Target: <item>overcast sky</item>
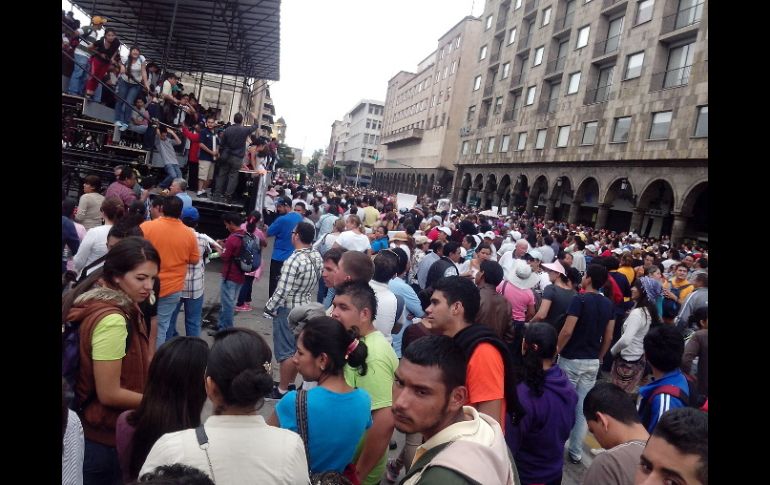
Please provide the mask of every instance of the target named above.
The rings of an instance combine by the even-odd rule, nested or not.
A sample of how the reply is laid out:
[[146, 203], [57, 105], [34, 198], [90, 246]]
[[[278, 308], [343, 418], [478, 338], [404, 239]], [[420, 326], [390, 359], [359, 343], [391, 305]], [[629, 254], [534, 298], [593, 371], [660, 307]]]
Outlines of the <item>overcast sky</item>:
[[[414, 72], [418, 63], [436, 49], [438, 39], [465, 16], [471, 14], [478, 16], [483, 10], [485, 0], [282, 0], [281, 7], [280, 81], [274, 82], [271, 89], [277, 117], [283, 116], [287, 124], [287, 145], [302, 149], [308, 157], [313, 150], [327, 148], [333, 121], [341, 118], [361, 99], [385, 100], [388, 80], [400, 70]], [[62, 8], [69, 9], [69, 1], [63, 0]]]

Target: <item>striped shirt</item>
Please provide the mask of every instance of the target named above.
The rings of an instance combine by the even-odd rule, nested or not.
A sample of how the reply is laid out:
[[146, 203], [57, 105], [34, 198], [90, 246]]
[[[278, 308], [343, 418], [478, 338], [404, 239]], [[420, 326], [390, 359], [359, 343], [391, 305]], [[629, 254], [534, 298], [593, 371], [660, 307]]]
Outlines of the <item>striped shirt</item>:
[[281, 273], [276, 290], [266, 305], [266, 309], [271, 312], [280, 307], [285, 307], [291, 309], [310, 302], [314, 300], [313, 291], [319, 279], [323, 263], [319, 252], [311, 248], [302, 248], [294, 251], [284, 263], [281, 269]]
[[204, 235], [200, 234], [193, 230], [197, 241], [200, 257], [197, 263], [188, 265], [184, 283], [184, 287], [181, 294], [181, 298], [195, 299], [199, 298], [203, 295], [204, 285], [204, 280], [205, 268], [203, 255], [210, 252], [210, 247], [207, 239]]
[[84, 435], [82, 425], [78, 416], [74, 411], [68, 409], [68, 420], [63, 442], [62, 465], [62, 485], [83, 485], [84, 440]]

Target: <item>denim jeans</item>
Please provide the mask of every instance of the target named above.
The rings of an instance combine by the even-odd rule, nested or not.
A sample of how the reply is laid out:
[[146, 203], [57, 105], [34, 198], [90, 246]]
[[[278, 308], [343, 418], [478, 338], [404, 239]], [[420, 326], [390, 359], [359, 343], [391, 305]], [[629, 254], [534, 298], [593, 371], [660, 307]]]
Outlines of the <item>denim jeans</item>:
[[220, 298], [221, 304], [221, 308], [219, 316], [219, 330], [232, 327], [234, 326], [233, 322], [234, 316], [234, 308], [238, 294], [242, 285], [226, 279], [223, 279], [221, 285], [221, 293]]
[[88, 57], [76, 51], [74, 58], [75, 58], [75, 63], [72, 74], [71, 74], [68, 87], [68, 94], [78, 96], [82, 96], [84, 92], [86, 80], [88, 76], [89, 67], [88, 63], [89, 59]]
[[204, 299], [204, 294], [195, 299], [187, 298], [180, 298], [172, 314], [170, 324], [166, 336], [166, 341], [178, 335], [176, 328], [177, 319], [181, 308], [184, 304], [185, 332], [186, 336], [191, 336], [196, 337], [200, 336], [203, 303]]
[[119, 121], [128, 124], [130, 119], [134, 102], [141, 91], [142, 86], [138, 84], [131, 84], [119, 77], [118, 84], [118, 96], [126, 100], [124, 103], [120, 98], [116, 98], [115, 117], [115, 121]]
[[84, 442], [83, 485], [110, 485], [122, 483], [122, 476], [116, 448], [108, 446], [86, 439]]
[[165, 170], [167, 175], [159, 185], [160, 187], [165, 189], [169, 187], [172, 183], [175, 178], [182, 178], [183, 176], [180, 168], [178, 164], [171, 164], [167, 163], [165, 166]]
[[568, 446], [568, 451], [572, 458], [577, 459], [582, 458], [583, 442], [588, 430], [586, 421], [583, 412], [583, 401], [588, 392], [594, 387], [599, 369], [600, 364], [598, 359], [567, 359], [560, 356], [558, 360], [558, 365], [565, 373], [572, 384], [575, 385], [578, 396], [578, 400], [575, 412], [576, 416], [576, 420], [569, 437]]
[[244, 284], [241, 287], [237, 300], [237, 306], [241, 306], [246, 303], [251, 303], [252, 299], [252, 292], [254, 280], [254, 276], [250, 276], [246, 275]]
[[157, 308], [158, 331], [156, 343], [156, 349], [160, 347], [166, 340], [168, 330], [171, 323], [172, 315], [178, 304], [181, 298], [181, 291], [179, 291], [163, 297], [159, 297]]
[[296, 338], [293, 333], [289, 328], [288, 321], [289, 308], [285, 307], [278, 307], [275, 311], [275, 315], [273, 319], [273, 345], [275, 360], [280, 363], [292, 357], [296, 352]]

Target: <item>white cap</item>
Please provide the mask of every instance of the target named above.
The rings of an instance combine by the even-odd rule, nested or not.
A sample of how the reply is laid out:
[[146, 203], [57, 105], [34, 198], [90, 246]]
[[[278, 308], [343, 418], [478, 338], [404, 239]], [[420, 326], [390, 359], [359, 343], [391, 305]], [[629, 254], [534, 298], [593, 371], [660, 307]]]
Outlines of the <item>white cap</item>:
[[452, 232], [448, 227], [439, 227], [438, 230], [448, 235], [446, 236], [451, 236]]

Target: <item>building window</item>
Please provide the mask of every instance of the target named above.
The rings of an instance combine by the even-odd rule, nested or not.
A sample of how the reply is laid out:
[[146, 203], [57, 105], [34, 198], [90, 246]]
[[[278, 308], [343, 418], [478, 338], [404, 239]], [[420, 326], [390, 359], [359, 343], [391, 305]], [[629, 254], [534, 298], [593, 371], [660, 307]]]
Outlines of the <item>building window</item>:
[[366, 149], [361, 149], [361, 158], [364, 158], [366, 155]]
[[568, 85], [567, 94], [573, 94], [578, 92], [581, 75], [581, 72], [577, 72], [569, 75], [569, 80]]
[[515, 3], [514, 10], [521, 8], [522, 2], [522, 0], [515, 0]]
[[494, 110], [494, 114], [498, 114], [502, 111], [503, 99], [503, 98], [504, 97], [500, 96], [496, 98], [495, 103]]
[[431, 107], [435, 106], [436, 102], [436, 95], [434, 95], [431, 97], [431, 101], [430, 106]]
[[592, 121], [590, 122], [585, 122], [584, 124], [581, 145], [593, 145], [595, 142], [596, 132], [597, 134], [598, 121]]
[[470, 106], [468, 110], [467, 121], [472, 121], [473, 117], [474, 118], [476, 110], [476, 106], [474, 105], [472, 106]]
[[509, 36], [508, 45], [512, 44], [516, 39], [517, 30], [516, 28], [512, 28], [509, 32]]
[[579, 29], [578, 34], [576, 49], [584, 48], [588, 43], [589, 36], [590, 32], [590, 26], [586, 26]]
[[371, 121], [370, 119], [366, 119], [366, 128], [369, 129], [371, 128]]
[[698, 111], [695, 130], [694, 137], [708, 137], [708, 106], [699, 106]]
[[533, 67], [540, 65], [542, 62], [544, 50], [544, 46], [539, 46], [541, 47], [536, 48], [535, 53], [533, 64]]
[[624, 80], [632, 79], [640, 76], [644, 58], [644, 52], [640, 52], [627, 56], [625, 75]]
[[454, 74], [456, 71], [457, 64], [457, 60], [454, 60], [451, 66], [451, 74]]
[[517, 145], [516, 149], [517, 151], [521, 151], [525, 149], [526, 144], [527, 132], [523, 132], [518, 134]]
[[545, 145], [546, 137], [547, 133], [547, 129], [540, 129], [539, 131], [538, 129], [536, 136], [535, 149], [543, 149]]
[[557, 148], [566, 147], [568, 142], [570, 126], [566, 125], [567, 126], [560, 126], [558, 129], [558, 133], [556, 145]]
[[654, 0], [642, 0], [637, 3], [636, 14], [636, 25], [646, 22], [651, 20], [653, 15]]
[[489, 154], [494, 153], [495, 139], [494, 137], [490, 137], [488, 138], [487, 153]]
[[467, 155], [469, 150], [469, 142], [467, 141], [463, 141], [462, 146], [462, 155]]
[[533, 104], [535, 100], [536, 90], [536, 86], [529, 86], [527, 90], [526, 106], [532, 105]]
[[510, 140], [510, 135], [503, 135], [501, 143], [500, 152], [507, 152], [509, 148]]
[[449, 71], [449, 66], [447, 65], [444, 70], [443, 77], [443, 79], [446, 79], [448, 75]]
[[455, 41], [455, 49], [458, 49], [460, 47], [461, 39], [461, 35], [458, 35], [458, 36]]
[[479, 61], [480, 59], [480, 61], [485, 59], [487, 54], [487, 47], [485, 44], [480, 50]]
[[479, 90], [480, 89], [481, 81], [481, 75], [477, 75], [474, 80], [474, 84], [473, 91]]
[[435, 80], [434, 84], [438, 83], [440, 80], [440, 71], [438, 71], [435, 76]]
[[478, 139], [476, 143], [475, 152], [475, 154], [479, 154], [481, 153], [483, 140], [482, 139]]
[[671, 49], [669, 53], [668, 63], [665, 75], [663, 88], [685, 85], [688, 84], [693, 62], [694, 48], [694, 42]]
[[649, 136], [649, 139], [666, 139], [669, 137], [669, 133], [672, 117], [672, 111], [662, 112], [654, 113], [652, 119], [652, 123]]
[[614, 128], [612, 138], [612, 142], [627, 142], [630, 129], [631, 121], [631, 117], [621, 117], [619, 118], [615, 118]]
[[491, 28], [493, 20], [493, 15], [489, 15], [486, 19], [485, 30], [489, 30]]
[[443, 95], [443, 91], [440, 91], [438, 95], [438, 96], [437, 100], [436, 105], [441, 104], [442, 99]]
[[552, 10], [551, 7], [547, 7], [549, 8], [544, 9], [542, 13], [542, 20], [541, 27], [543, 27], [549, 24], [551, 19], [551, 14]]
[[502, 79], [504, 79], [508, 77], [510, 73], [510, 63], [505, 63], [503, 66], [503, 72], [501, 78]]

